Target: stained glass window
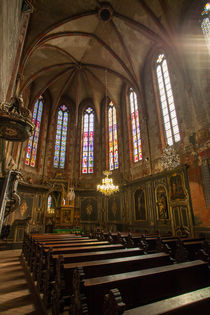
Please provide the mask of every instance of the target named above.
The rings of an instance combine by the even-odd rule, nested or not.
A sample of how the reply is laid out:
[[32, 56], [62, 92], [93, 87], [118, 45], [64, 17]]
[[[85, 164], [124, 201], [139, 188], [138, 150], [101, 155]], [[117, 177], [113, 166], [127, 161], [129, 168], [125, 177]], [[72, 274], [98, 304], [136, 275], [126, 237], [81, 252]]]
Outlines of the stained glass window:
[[36, 158], [37, 154], [38, 143], [40, 130], [42, 114], [43, 106], [43, 99], [41, 95], [37, 100], [34, 106], [33, 115], [32, 120], [35, 126], [34, 134], [29, 138], [26, 155], [25, 164], [30, 166], [35, 167]]
[[165, 54], [160, 54], [157, 59], [157, 65], [156, 69], [158, 85], [159, 89], [160, 100], [162, 112], [164, 126], [167, 142], [167, 143], [170, 147], [172, 145], [176, 142], [180, 141], [180, 134], [175, 107], [173, 95], [170, 80], [167, 63], [166, 59], [164, 55]]
[[201, 13], [202, 16], [204, 17], [201, 24], [201, 28], [204, 35], [209, 52], [210, 54], [210, 2], [209, 2], [205, 4], [204, 9]]
[[51, 210], [52, 202], [52, 197], [50, 194], [48, 197], [48, 208], [47, 206], [48, 212], [50, 208]]
[[117, 130], [116, 113], [116, 109], [112, 102], [110, 102], [108, 108], [108, 116], [109, 142], [109, 166], [110, 170], [113, 170], [118, 168], [118, 145]]
[[55, 141], [54, 161], [54, 167], [57, 168], [64, 168], [65, 164], [66, 146], [67, 133], [68, 125], [68, 119], [69, 113], [67, 107], [63, 105], [59, 107], [57, 118], [56, 138]]
[[137, 161], [142, 160], [142, 151], [141, 136], [139, 120], [139, 112], [138, 107], [137, 96], [135, 92], [130, 88], [129, 96], [130, 104], [131, 124], [132, 134], [133, 150], [133, 154], [134, 162], [139, 162]]
[[94, 113], [93, 109], [90, 107], [85, 110], [83, 117], [83, 136], [82, 155], [82, 173], [86, 174], [89, 173], [93, 173], [94, 159]]

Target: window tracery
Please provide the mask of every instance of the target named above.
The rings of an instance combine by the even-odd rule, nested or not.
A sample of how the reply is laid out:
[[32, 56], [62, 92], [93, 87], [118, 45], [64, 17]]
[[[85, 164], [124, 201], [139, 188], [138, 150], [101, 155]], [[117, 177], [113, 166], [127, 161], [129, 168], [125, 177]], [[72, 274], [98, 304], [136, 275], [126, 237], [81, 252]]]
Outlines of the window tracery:
[[89, 107], [84, 111], [83, 118], [83, 128], [82, 141], [83, 139], [82, 146], [82, 173], [85, 174], [89, 173], [93, 173], [94, 161], [94, 112], [93, 108]]
[[203, 12], [202, 10], [201, 14], [203, 17], [203, 19], [201, 23], [201, 28], [204, 35], [209, 52], [210, 54], [210, 2], [207, 2], [204, 7]]
[[66, 146], [67, 135], [68, 125], [69, 112], [67, 106], [63, 105], [59, 107], [59, 109], [57, 117], [56, 139], [55, 140], [54, 160], [54, 167], [57, 168], [64, 168], [65, 164]]
[[139, 111], [138, 107], [137, 96], [135, 92], [134, 92], [132, 88], [130, 88], [129, 93], [130, 110], [131, 120], [132, 137], [133, 147], [133, 154], [134, 162], [138, 162], [138, 161], [142, 160], [142, 151], [141, 136], [139, 120]]
[[43, 105], [43, 98], [44, 97], [40, 96], [35, 103], [33, 113], [32, 120], [35, 126], [34, 134], [30, 137], [28, 142], [26, 155], [25, 164], [30, 166], [35, 167], [36, 159], [37, 155], [37, 151], [39, 138], [41, 122], [42, 117]]
[[108, 124], [109, 144], [109, 169], [112, 170], [116, 169], [119, 167], [118, 158], [118, 145], [117, 128], [116, 113], [116, 109], [112, 101], [109, 103], [108, 110]]
[[167, 62], [165, 57], [164, 54], [160, 54], [157, 59], [156, 62], [156, 72], [158, 84], [160, 100], [162, 113], [163, 121], [167, 143], [170, 146], [174, 144], [176, 142], [180, 141], [180, 134], [179, 129], [176, 112], [172, 89], [168, 69]]

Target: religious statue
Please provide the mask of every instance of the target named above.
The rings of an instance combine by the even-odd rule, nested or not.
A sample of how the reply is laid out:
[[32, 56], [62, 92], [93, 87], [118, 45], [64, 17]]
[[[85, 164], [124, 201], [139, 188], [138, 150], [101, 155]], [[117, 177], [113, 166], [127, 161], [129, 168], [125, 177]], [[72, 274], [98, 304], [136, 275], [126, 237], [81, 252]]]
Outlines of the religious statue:
[[168, 219], [168, 208], [167, 197], [165, 187], [161, 186], [159, 186], [156, 193], [156, 198], [157, 202], [156, 202], [158, 210], [158, 215], [159, 219]]
[[143, 190], [141, 189], [137, 189], [135, 193], [135, 219], [138, 220], [146, 220], [146, 209], [145, 198], [145, 194]]
[[89, 203], [88, 204], [86, 208], [86, 212], [88, 216], [91, 216], [93, 209], [92, 205]]
[[24, 199], [21, 203], [20, 207], [20, 211], [19, 209], [21, 217], [23, 217], [26, 212], [28, 208], [28, 206], [26, 200]]
[[13, 97], [9, 108], [8, 111], [9, 112], [17, 113], [20, 114], [20, 107], [23, 107], [23, 101], [22, 97]]

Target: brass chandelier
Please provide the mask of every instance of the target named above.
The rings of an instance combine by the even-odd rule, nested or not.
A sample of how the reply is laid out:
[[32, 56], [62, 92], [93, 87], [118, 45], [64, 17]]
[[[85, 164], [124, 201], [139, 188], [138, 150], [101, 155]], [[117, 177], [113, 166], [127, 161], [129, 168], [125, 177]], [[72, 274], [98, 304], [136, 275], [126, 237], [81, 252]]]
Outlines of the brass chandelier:
[[115, 186], [113, 183], [113, 182], [112, 178], [109, 178], [109, 175], [111, 175], [111, 172], [109, 171], [104, 171], [103, 173], [106, 177], [102, 179], [102, 183], [101, 185], [97, 185], [97, 191], [98, 191], [105, 195], [105, 196], [109, 196], [114, 193], [119, 191], [119, 186]]

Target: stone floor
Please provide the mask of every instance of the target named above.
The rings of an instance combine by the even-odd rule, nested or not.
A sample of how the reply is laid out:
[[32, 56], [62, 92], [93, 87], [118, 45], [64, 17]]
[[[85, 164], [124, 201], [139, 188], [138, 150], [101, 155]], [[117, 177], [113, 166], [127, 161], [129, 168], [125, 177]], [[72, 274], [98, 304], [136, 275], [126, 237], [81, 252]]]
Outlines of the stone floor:
[[33, 297], [31, 293], [21, 264], [19, 258], [21, 250], [9, 250], [5, 251], [0, 251], [0, 314], [7, 315], [14, 315], [12, 314], [22, 315], [29, 314], [38, 315], [41, 313], [36, 310]]

